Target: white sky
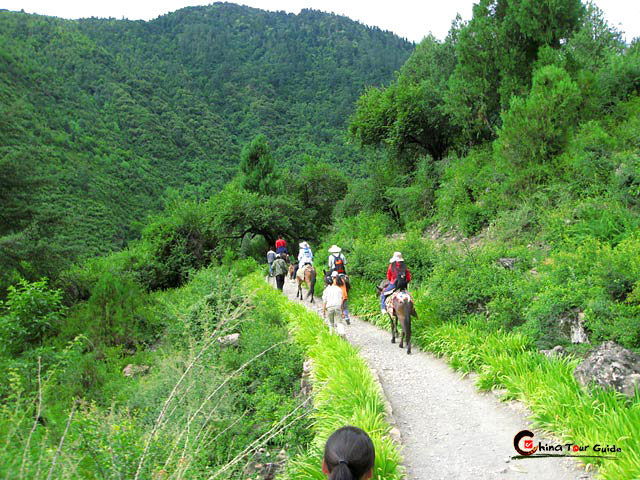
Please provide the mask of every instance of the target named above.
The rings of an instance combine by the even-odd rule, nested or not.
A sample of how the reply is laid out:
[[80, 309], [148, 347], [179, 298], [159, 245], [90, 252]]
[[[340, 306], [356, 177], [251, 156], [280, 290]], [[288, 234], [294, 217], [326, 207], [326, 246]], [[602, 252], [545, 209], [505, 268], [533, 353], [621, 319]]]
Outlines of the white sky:
[[[234, 2], [268, 10], [297, 13], [303, 8], [310, 8], [344, 15], [370, 26], [377, 26], [385, 30], [389, 30], [412, 41], [419, 41], [430, 32], [440, 39], [444, 38], [456, 13], [460, 13], [464, 20], [471, 18], [473, 0], [280, 0], [239, 0]], [[126, 0], [0, 0], [0, 8], [50, 15], [66, 18], [101, 17], [110, 17], [148, 20], [186, 6], [203, 5], [211, 2], [192, 0], [160, 0], [148, 1]], [[625, 33], [626, 40], [630, 42], [633, 38], [640, 36], [640, 0], [596, 0], [595, 3], [604, 11], [609, 23]]]

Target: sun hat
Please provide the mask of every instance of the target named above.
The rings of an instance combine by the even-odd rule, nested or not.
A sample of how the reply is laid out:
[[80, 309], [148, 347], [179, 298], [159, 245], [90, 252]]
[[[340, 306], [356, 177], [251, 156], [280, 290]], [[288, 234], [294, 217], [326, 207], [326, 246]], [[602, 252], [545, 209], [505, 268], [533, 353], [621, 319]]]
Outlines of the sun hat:
[[404, 260], [402, 256], [401, 252], [394, 252], [393, 256], [392, 257], [389, 261], [389, 263], [393, 263], [397, 261], [403, 262]]
[[308, 242], [304, 241], [299, 244], [299, 247], [304, 248], [309, 248]]
[[328, 250], [329, 253], [339, 253], [341, 252], [341, 248], [334, 244]]

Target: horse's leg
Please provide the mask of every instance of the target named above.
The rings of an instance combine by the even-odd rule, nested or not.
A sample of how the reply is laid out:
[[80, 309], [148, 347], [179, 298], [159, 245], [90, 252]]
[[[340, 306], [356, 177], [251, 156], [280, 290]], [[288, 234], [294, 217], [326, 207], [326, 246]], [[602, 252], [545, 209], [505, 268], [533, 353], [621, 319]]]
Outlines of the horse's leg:
[[399, 347], [400, 348], [402, 349], [404, 345], [405, 331], [405, 324], [404, 319], [400, 318], [398, 323], [399, 323], [402, 329], [402, 332], [398, 334], [400, 336], [400, 340]]
[[397, 334], [397, 319], [396, 317], [389, 314], [388, 314], [391, 320], [391, 324], [392, 338], [391, 343], [395, 343], [395, 339]]
[[405, 317], [404, 315], [403, 330], [403, 336], [407, 335], [406, 336], [407, 346], [407, 354], [411, 354], [411, 312], [415, 311], [413, 303], [406, 301], [404, 311]]

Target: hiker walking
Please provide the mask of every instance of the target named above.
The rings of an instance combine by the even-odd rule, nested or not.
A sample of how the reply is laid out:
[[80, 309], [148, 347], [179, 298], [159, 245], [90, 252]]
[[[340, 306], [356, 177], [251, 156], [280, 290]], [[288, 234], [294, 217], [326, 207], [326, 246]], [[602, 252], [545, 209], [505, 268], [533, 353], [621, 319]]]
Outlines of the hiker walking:
[[287, 266], [284, 259], [283, 259], [281, 254], [277, 254], [273, 263], [273, 274], [275, 275], [276, 283], [278, 290], [283, 291], [285, 276], [288, 272]]
[[269, 266], [269, 274], [272, 278], [273, 274], [273, 269], [272, 265], [276, 258], [276, 252], [274, 252], [271, 248], [267, 253], [267, 259]]
[[327, 320], [328, 316], [329, 330], [331, 335], [338, 324], [342, 326], [338, 330], [341, 334], [340, 330], [344, 331], [344, 326], [342, 324], [343, 291], [337, 284], [337, 272], [332, 273], [332, 284], [327, 286], [324, 291], [322, 297], [323, 304], [322, 309], [324, 319]]
[[335, 277], [336, 285], [341, 288], [343, 294], [342, 315], [347, 325], [350, 325], [350, 319], [348, 309], [348, 287], [347, 283], [346, 276], [340, 275], [337, 271], [333, 271], [331, 275], [333, 280]]

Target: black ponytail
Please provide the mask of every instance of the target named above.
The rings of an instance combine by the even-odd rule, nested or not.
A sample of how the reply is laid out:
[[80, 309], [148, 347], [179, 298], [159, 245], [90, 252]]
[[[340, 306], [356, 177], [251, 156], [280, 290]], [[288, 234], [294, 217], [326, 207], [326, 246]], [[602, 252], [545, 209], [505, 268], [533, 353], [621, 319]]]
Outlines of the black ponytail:
[[355, 477], [354, 477], [347, 463], [342, 462], [335, 466], [331, 471], [329, 475], [329, 480], [359, 480]]
[[368, 435], [361, 429], [356, 427], [348, 426], [339, 429], [330, 436], [325, 446], [324, 457], [324, 461], [329, 472], [329, 480], [359, 480], [373, 468], [375, 460], [375, 452], [373, 443]]

